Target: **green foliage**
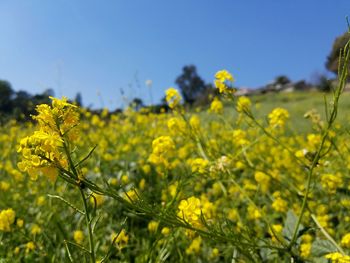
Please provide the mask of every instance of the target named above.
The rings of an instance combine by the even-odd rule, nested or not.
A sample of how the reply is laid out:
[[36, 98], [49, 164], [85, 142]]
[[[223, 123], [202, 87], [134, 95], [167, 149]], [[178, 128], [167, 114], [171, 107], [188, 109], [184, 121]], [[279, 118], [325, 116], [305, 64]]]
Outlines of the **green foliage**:
[[[325, 65], [328, 70], [336, 74], [338, 74], [339, 56], [341, 50], [344, 49], [344, 48], [346, 44], [350, 39], [350, 33], [348, 32], [346, 32], [340, 36], [336, 38], [333, 44], [332, 49], [330, 53], [327, 58], [326, 64]], [[347, 67], [350, 69], [350, 66]]]
[[193, 65], [183, 66], [183, 71], [181, 75], [176, 79], [176, 83], [179, 87], [181, 91], [183, 97], [186, 103], [192, 104], [206, 92], [206, 90], [210, 88], [209, 86], [205, 84], [204, 80], [198, 75], [196, 67]]

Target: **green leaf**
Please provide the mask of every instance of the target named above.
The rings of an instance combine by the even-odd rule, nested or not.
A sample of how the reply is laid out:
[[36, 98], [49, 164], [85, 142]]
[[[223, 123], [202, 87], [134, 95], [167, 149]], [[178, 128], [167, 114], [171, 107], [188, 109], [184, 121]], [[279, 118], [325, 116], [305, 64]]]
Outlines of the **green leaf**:
[[316, 257], [321, 257], [325, 255], [326, 254], [337, 251], [337, 248], [328, 240], [317, 240], [313, 242], [311, 250], [311, 254]]
[[[289, 241], [291, 240], [297, 223], [298, 218], [297, 217], [292, 210], [289, 210], [287, 213], [287, 217], [285, 223], [282, 233], [285, 238]], [[302, 224], [300, 224], [298, 228], [298, 234], [304, 228]]]

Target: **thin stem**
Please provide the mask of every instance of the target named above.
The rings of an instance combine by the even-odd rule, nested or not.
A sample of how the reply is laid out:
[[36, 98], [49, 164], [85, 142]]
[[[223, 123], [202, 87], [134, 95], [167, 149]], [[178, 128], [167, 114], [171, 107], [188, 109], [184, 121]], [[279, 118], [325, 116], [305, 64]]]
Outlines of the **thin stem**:
[[336, 119], [338, 110], [338, 104], [340, 96], [345, 86], [345, 81], [348, 75], [348, 70], [347, 68], [349, 63], [350, 57], [350, 41], [348, 41], [344, 49], [344, 54], [343, 61], [339, 63], [339, 68], [341, 68], [340, 80], [337, 88], [334, 92], [334, 96], [332, 108], [326, 129], [323, 131], [322, 139], [317, 152], [313, 159], [312, 164], [309, 170], [307, 180], [307, 184], [305, 194], [303, 200], [301, 209], [300, 214], [297, 221], [291, 241], [288, 247], [290, 250], [295, 243], [297, 239], [298, 230], [300, 225], [306, 209], [307, 201], [310, 190], [313, 172], [314, 169], [318, 163], [321, 158], [321, 151], [322, 151], [329, 132], [333, 124]]
[[90, 217], [88, 210], [87, 204], [84, 192], [83, 191], [81, 188], [79, 188], [83, 202], [84, 206], [85, 215], [86, 223], [88, 228], [89, 240], [90, 252], [91, 262], [94, 263], [96, 262], [96, 260], [94, 248], [94, 243], [92, 231]]
[[319, 222], [314, 214], [311, 214], [311, 217], [316, 224], [320, 229], [321, 231], [324, 235], [338, 250], [338, 251], [344, 255], [345, 255], [345, 252], [344, 251], [335, 241], [322, 226]]

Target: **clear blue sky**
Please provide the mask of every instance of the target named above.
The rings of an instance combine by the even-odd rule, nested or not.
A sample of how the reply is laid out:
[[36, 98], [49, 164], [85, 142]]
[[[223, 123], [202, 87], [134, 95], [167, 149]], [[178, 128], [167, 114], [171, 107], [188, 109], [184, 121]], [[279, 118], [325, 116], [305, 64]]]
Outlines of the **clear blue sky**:
[[[345, 16], [350, 14], [350, 0], [249, 0], [245, 1], [221, 0], [167, 0], [112, 1], [66, 0], [47, 1], [39, 0], [0, 0], [0, 78], [10, 81], [15, 90], [26, 90], [32, 93], [39, 93], [49, 87], [54, 89], [57, 97], [63, 95], [73, 98], [80, 90], [85, 105], [92, 104], [96, 107], [106, 106], [113, 109], [123, 104], [120, 88], [124, 90], [127, 98], [141, 97], [146, 103], [150, 103], [150, 93], [144, 82], [149, 78], [153, 81], [153, 102], [158, 102], [166, 88], [175, 85], [174, 81], [186, 64], [196, 64], [199, 73], [207, 82], [211, 81], [215, 72], [224, 68], [232, 72], [237, 80], [236, 85], [255, 88], [272, 81], [278, 74], [285, 74], [293, 80], [308, 79], [316, 72], [325, 72], [324, 64], [334, 39], [347, 29]], [[97, 96], [100, 92], [102, 100]]]

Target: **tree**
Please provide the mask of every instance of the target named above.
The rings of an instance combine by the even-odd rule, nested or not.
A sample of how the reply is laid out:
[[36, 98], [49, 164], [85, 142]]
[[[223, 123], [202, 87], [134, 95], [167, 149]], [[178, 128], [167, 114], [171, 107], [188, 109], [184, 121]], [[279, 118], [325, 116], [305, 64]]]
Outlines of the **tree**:
[[288, 77], [284, 75], [279, 75], [281, 76], [277, 76], [275, 79], [274, 84], [278, 84], [283, 85], [289, 84], [291, 82], [289, 78]]
[[143, 100], [139, 98], [135, 98], [130, 102], [129, 106], [135, 110], [135, 111], [139, 111], [144, 105], [143, 101], [141, 101]]
[[[340, 50], [344, 48], [345, 44], [349, 41], [350, 37], [350, 33], [349, 32], [345, 32], [344, 34], [336, 38], [333, 44], [333, 46], [331, 52], [327, 58], [326, 64], [325, 65], [328, 70], [336, 74], [338, 73], [338, 68], [339, 56]], [[350, 66], [349, 64], [349, 68], [350, 70]]]
[[77, 105], [81, 107], [82, 106], [83, 106], [82, 96], [80, 92], [79, 91], [76, 95], [74, 100]]
[[0, 111], [6, 113], [10, 113], [12, 110], [12, 100], [14, 93], [14, 92], [9, 82], [4, 80], [0, 80]]
[[193, 65], [183, 66], [183, 71], [181, 75], [176, 79], [176, 83], [179, 87], [181, 91], [183, 98], [186, 103], [193, 104], [200, 95], [204, 92], [207, 87], [207, 86], [200, 76], [197, 73], [196, 67]]

